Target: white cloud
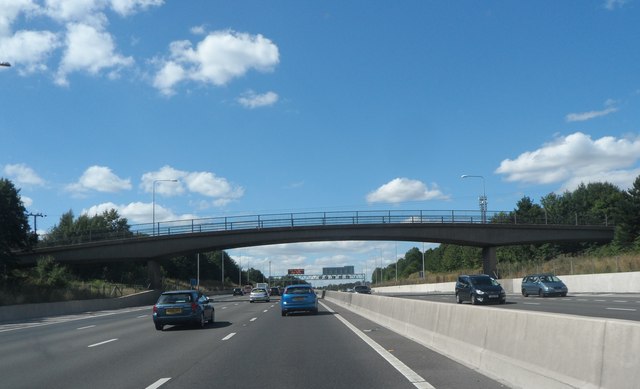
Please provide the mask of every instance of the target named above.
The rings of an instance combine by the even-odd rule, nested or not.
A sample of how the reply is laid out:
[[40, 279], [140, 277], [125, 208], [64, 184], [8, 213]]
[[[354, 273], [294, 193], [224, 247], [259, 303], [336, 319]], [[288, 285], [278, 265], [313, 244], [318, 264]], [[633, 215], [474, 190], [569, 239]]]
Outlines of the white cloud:
[[11, 35], [11, 26], [18, 16], [23, 13], [28, 14], [32, 14], [38, 10], [38, 6], [31, 0], [0, 0], [0, 37]]
[[44, 7], [42, 12], [59, 23], [76, 22], [80, 22], [90, 24], [96, 26], [102, 26], [107, 23], [107, 18], [101, 11], [106, 5], [105, 1], [97, 0], [46, 0]]
[[163, 95], [171, 95], [175, 92], [173, 88], [182, 81], [190, 81], [218, 86], [225, 85], [233, 79], [242, 76], [252, 69], [263, 72], [271, 71], [279, 62], [279, 54], [278, 47], [270, 40], [260, 35], [252, 35], [245, 33], [240, 33], [230, 30], [210, 32], [194, 49], [190, 41], [175, 41], [170, 44], [170, 54], [169, 59], [156, 61], [160, 63], [160, 68], [153, 81], [153, 86], [160, 90]]
[[618, 108], [613, 105], [617, 102], [610, 99], [605, 102], [605, 109], [598, 111], [591, 111], [579, 113], [571, 113], [566, 115], [565, 120], [568, 122], [572, 122], [585, 121], [604, 116], [618, 111]]
[[[54, 78], [57, 85], [68, 86], [67, 75], [72, 72], [83, 71], [95, 76], [102, 72], [109, 78], [118, 78], [120, 69], [133, 65], [133, 58], [118, 54], [113, 36], [108, 32], [109, 18], [105, 12], [111, 10], [123, 17], [164, 4], [164, 0], [47, 0], [38, 2], [31, 0], [0, 0], [0, 51], [4, 60], [13, 63], [22, 76], [37, 71], [46, 71], [49, 67], [47, 63], [58, 49], [63, 48], [62, 58]], [[58, 31], [22, 30], [12, 33], [11, 26], [21, 15], [29, 22], [39, 22], [43, 19], [52, 20], [63, 28]]]
[[[154, 211], [154, 203], [149, 203], [135, 202], [127, 204], [116, 204], [112, 202], [108, 202], [95, 205], [87, 209], [84, 209], [80, 212], [89, 216], [101, 215], [104, 211], [115, 209], [121, 217], [127, 218], [130, 225], [135, 224], [143, 224], [152, 222]], [[170, 210], [155, 202], [155, 222], [196, 219], [197, 216], [190, 214], [177, 215]]]
[[155, 192], [162, 195], [171, 196], [182, 194], [186, 191], [199, 194], [212, 199], [214, 206], [223, 206], [234, 200], [241, 198], [244, 194], [244, 188], [231, 184], [225, 178], [216, 176], [213, 172], [190, 172], [178, 170], [169, 166], [165, 166], [156, 172], [145, 173], [142, 177], [141, 187], [147, 192], [152, 192], [154, 188], [154, 182], [158, 180], [178, 180], [177, 183], [162, 181], [155, 183]]
[[41, 186], [45, 185], [45, 180], [40, 177], [34, 170], [25, 164], [9, 164], [4, 167], [3, 172], [14, 181], [19, 185], [37, 186]]
[[23, 203], [23, 205], [27, 208], [32, 206], [33, 204], [33, 199], [29, 197], [21, 195], [20, 194], [20, 199]]
[[190, 32], [195, 35], [205, 35], [207, 31], [207, 30], [205, 25], [201, 25], [199, 26], [195, 26], [190, 29]]
[[450, 197], [441, 192], [435, 184], [431, 190], [426, 185], [420, 181], [406, 178], [395, 178], [367, 195], [366, 200], [370, 203], [380, 202], [395, 203], [410, 201], [437, 200], [446, 200]]
[[123, 16], [127, 16], [133, 14], [142, 10], [145, 10], [151, 7], [156, 7], [160, 6], [164, 4], [164, 0], [111, 0], [111, 7], [114, 11]]
[[20, 74], [25, 75], [37, 71], [43, 71], [47, 69], [46, 62], [50, 56], [61, 44], [57, 35], [48, 31], [21, 31], [16, 32], [14, 35], [0, 40], [0, 51], [2, 55], [14, 65], [16, 65]]
[[577, 132], [547, 144], [536, 150], [523, 153], [514, 160], [507, 159], [503, 160], [495, 172], [506, 176], [506, 181], [539, 184], [561, 183], [561, 190], [572, 190], [582, 182], [601, 182], [605, 181], [616, 185], [623, 189], [628, 188], [640, 171], [637, 164], [640, 159], [640, 137], [628, 138], [603, 137], [593, 141], [590, 136]]
[[130, 180], [131, 179], [121, 179], [112, 172], [110, 168], [101, 166], [90, 166], [83, 174], [76, 183], [67, 186], [67, 190], [79, 194], [90, 191], [107, 192], [113, 193], [125, 190], [130, 190], [132, 186]]
[[60, 85], [68, 85], [67, 74], [76, 71], [85, 71], [92, 75], [96, 75], [104, 69], [109, 69], [125, 67], [133, 64], [133, 58], [129, 57], [123, 57], [115, 52], [115, 45], [111, 36], [108, 32], [98, 30], [94, 26], [83, 24], [69, 24], [67, 28], [66, 49], [61, 62], [56, 79], [56, 83]]
[[617, 8], [621, 8], [629, 1], [627, 0], [605, 0], [603, 5], [605, 9], [609, 10], [613, 10]]
[[262, 94], [258, 94], [252, 91], [248, 91], [236, 100], [243, 106], [251, 109], [259, 107], [268, 106], [275, 104], [278, 100], [278, 95], [274, 92], [270, 91], [266, 93]]

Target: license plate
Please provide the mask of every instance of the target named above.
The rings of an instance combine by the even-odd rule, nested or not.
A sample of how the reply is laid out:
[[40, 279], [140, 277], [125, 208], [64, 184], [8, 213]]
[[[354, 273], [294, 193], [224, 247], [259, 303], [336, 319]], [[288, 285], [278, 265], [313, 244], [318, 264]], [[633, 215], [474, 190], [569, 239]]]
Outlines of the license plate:
[[170, 308], [166, 309], [166, 314], [169, 315], [179, 314], [183, 311], [182, 310], [181, 308]]
[[305, 300], [305, 297], [294, 297], [293, 300], [296, 301], [301, 301]]
[[493, 298], [498, 298], [498, 295], [491, 295], [488, 297]]

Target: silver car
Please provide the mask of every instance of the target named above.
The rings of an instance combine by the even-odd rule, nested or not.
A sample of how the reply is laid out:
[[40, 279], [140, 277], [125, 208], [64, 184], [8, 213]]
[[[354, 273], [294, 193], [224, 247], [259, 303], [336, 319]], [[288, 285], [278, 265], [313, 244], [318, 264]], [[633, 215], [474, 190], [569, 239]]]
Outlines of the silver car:
[[270, 302], [270, 298], [268, 293], [266, 289], [260, 288], [253, 288], [250, 294], [249, 301], [251, 303], [258, 301]]
[[523, 278], [521, 290], [524, 297], [528, 297], [530, 295], [537, 295], [541, 297], [551, 296], [553, 295], [565, 297], [568, 292], [567, 286], [556, 276], [549, 273], [537, 274], [528, 275]]

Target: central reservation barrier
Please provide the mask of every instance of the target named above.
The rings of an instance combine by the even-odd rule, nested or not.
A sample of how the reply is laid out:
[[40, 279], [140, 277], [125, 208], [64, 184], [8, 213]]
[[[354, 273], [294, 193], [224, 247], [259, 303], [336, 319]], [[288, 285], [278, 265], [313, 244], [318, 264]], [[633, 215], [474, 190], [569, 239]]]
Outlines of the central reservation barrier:
[[327, 291], [324, 298], [362, 316], [491, 377], [518, 388], [637, 388], [640, 381], [640, 324], [630, 321], [522, 311], [434, 302], [381, 296]]

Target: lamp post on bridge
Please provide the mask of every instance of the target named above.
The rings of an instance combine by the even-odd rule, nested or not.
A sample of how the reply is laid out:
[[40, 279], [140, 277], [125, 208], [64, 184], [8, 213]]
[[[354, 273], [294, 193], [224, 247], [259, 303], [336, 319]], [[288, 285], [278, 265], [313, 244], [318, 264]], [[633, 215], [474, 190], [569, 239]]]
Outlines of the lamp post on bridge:
[[485, 183], [485, 179], [483, 176], [479, 175], [466, 175], [466, 174], [461, 176], [462, 179], [469, 178], [481, 178], [482, 180], [483, 190], [482, 194], [479, 198], [479, 207], [480, 207], [482, 223], [485, 224], [487, 220], [487, 200]]
[[153, 186], [152, 191], [153, 195], [152, 196], [152, 218], [153, 230], [152, 235], [154, 236], [156, 235], [155, 228], [155, 199], [156, 183], [161, 182], [178, 182], [178, 180], [174, 179], [159, 179], [153, 181], [152, 186]]

